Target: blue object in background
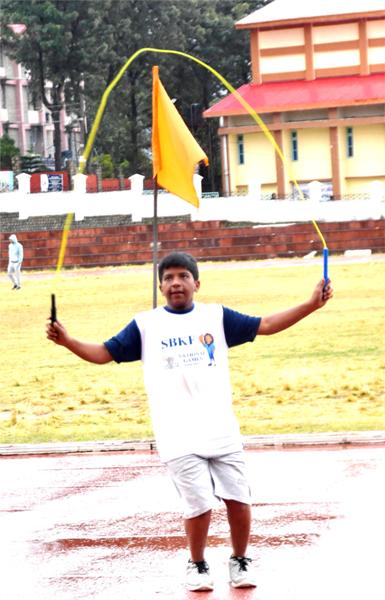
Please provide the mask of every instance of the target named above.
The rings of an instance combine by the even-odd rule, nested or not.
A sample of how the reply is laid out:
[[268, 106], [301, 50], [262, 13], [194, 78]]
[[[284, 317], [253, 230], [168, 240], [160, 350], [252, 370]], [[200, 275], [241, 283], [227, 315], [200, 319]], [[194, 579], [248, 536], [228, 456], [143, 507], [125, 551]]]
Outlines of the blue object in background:
[[13, 171], [0, 171], [0, 190], [1, 192], [12, 191], [14, 190], [14, 175]]

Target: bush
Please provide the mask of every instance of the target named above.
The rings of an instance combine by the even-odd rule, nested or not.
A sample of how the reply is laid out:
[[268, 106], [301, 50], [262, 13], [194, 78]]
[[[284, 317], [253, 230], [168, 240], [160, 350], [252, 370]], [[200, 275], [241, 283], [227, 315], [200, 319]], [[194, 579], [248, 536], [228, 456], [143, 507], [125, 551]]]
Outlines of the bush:
[[102, 170], [102, 179], [114, 177], [114, 165], [110, 154], [102, 154], [92, 159], [91, 164], [93, 170], [96, 170], [96, 166], [100, 166]]
[[21, 151], [17, 148], [13, 139], [9, 137], [9, 135], [5, 133], [0, 139], [0, 169], [7, 170], [13, 170], [12, 165], [12, 160], [15, 156], [19, 156]]
[[123, 160], [119, 165], [119, 167], [123, 176], [124, 177], [126, 178], [130, 176], [131, 175], [130, 170], [130, 164], [128, 160]]

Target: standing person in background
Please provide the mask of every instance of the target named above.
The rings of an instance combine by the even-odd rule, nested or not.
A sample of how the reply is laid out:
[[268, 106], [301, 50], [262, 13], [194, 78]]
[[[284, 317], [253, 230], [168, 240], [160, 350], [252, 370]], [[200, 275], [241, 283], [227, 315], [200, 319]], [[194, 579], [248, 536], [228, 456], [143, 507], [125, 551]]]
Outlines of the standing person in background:
[[17, 290], [21, 288], [20, 281], [21, 270], [21, 266], [23, 261], [23, 245], [17, 240], [17, 236], [15, 234], [11, 234], [9, 238], [10, 242], [8, 247], [8, 251], [9, 259], [7, 273], [13, 284], [13, 290]]

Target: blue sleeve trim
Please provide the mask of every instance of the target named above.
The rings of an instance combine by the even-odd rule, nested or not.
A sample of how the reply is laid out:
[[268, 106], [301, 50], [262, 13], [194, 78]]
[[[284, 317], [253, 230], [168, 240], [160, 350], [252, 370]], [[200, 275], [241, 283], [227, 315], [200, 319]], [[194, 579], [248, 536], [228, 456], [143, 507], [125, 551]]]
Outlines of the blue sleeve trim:
[[132, 320], [126, 327], [115, 336], [103, 343], [116, 363], [137, 361], [141, 359], [142, 348], [140, 331], [135, 320]]
[[233, 347], [248, 342], [252, 342], [256, 336], [260, 325], [261, 319], [260, 317], [253, 317], [246, 315], [223, 306], [223, 320], [225, 337], [228, 347]]

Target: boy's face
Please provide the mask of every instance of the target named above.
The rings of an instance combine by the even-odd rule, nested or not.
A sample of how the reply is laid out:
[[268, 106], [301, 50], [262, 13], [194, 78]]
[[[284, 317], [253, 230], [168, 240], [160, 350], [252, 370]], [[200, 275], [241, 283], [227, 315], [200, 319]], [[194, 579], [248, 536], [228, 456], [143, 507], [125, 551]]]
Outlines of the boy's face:
[[184, 310], [192, 307], [194, 294], [200, 287], [200, 280], [194, 280], [193, 275], [184, 267], [170, 267], [164, 271], [159, 288], [162, 294], [166, 299], [168, 307], [174, 310]]

